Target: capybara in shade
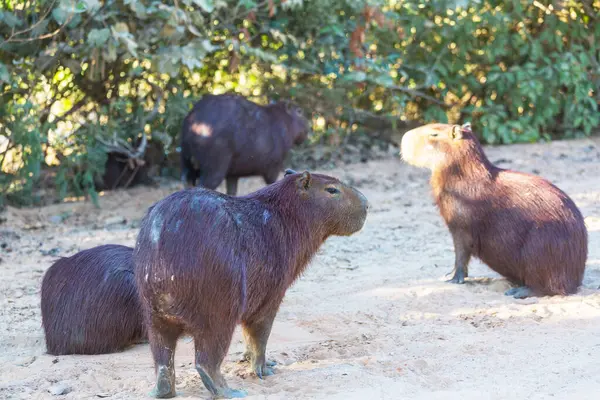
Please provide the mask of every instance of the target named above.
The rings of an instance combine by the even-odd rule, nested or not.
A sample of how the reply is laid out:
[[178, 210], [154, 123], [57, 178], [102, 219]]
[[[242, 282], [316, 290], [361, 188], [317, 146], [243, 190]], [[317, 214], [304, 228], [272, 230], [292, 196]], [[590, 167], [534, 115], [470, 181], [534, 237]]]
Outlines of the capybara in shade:
[[196, 185], [215, 190], [225, 178], [227, 194], [235, 196], [237, 191], [238, 178], [249, 176], [262, 176], [267, 185], [276, 181], [288, 152], [294, 144], [300, 144], [306, 140], [308, 131], [308, 124], [301, 108], [286, 102], [276, 102], [265, 106], [259, 105], [239, 95], [233, 94], [212, 95], [206, 94], [198, 101], [183, 122], [181, 134], [181, 157], [182, 181], [192, 186]]
[[133, 269], [133, 249], [122, 245], [107, 244], [81, 251], [71, 256], [58, 259], [46, 272], [43, 278], [41, 290], [41, 313], [46, 342], [47, 352], [54, 355], [77, 354], [102, 354], [120, 351], [133, 344], [146, 341], [147, 337], [143, 321], [140, 303], [135, 284]]
[[220, 370], [236, 325], [241, 322], [252, 370], [260, 378], [273, 373], [265, 357], [266, 345], [276, 313], [287, 289], [304, 270], [323, 242], [331, 235], [348, 236], [360, 230], [367, 218], [368, 200], [357, 190], [330, 176], [288, 170], [282, 179], [246, 196], [234, 197], [201, 187], [189, 188], [171, 194], [151, 207], [142, 220], [134, 252], [135, 274], [157, 374], [153, 395], [160, 398], [175, 397], [174, 355], [177, 339], [185, 332], [195, 340], [195, 366], [205, 386], [213, 395], [228, 398], [245, 397], [245, 391], [230, 389]]
[[164, 146], [159, 140], [149, 140], [149, 141], [137, 139], [138, 145], [135, 153], [123, 148], [107, 152], [107, 158], [103, 175], [97, 176], [94, 183], [96, 190], [112, 190], [122, 187], [126, 188], [141, 185], [151, 185], [155, 182], [154, 178], [160, 175], [162, 166], [166, 164], [167, 158], [164, 151]]
[[473, 255], [517, 286], [507, 290], [505, 294], [517, 298], [544, 295], [566, 295], [575, 293], [582, 282], [587, 256], [587, 232], [582, 215], [569, 196], [545, 179], [534, 175], [498, 168], [488, 160], [481, 145], [468, 124], [462, 126], [436, 123], [422, 126], [407, 132], [401, 142], [401, 155], [406, 162], [414, 166], [429, 168], [432, 172], [430, 181], [436, 204], [451, 233], [455, 251], [454, 275], [448, 282], [464, 283], [464, 278], [468, 276], [468, 263]]

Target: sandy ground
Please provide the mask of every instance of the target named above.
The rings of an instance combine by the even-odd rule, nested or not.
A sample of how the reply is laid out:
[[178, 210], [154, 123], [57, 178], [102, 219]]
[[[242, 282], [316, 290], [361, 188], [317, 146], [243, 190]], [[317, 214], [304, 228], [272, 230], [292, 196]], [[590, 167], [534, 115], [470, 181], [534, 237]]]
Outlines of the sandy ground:
[[[223, 368], [231, 387], [247, 389], [250, 399], [480, 399], [599, 399], [600, 387], [600, 168], [600, 139], [537, 145], [520, 145], [487, 149], [490, 159], [502, 166], [542, 174], [570, 194], [584, 213], [589, 231], [589, 256], [585, 281], [579, 293], [574, 296], [517, 300], [502, 295], [508, 284], [480, 262], [472, 261], [468, 285], [445, 284], [444, 276], [452, 270], [453, 254], [451, 239], [429, 196], [428, 173], [405, 165], [396, 157], [326, 171], [358, 186], [374, 205], [363, 231], [349, 238], [330, 238], [305, 274], [287, 293], [275, 323], [268, 348], [268, 356], [277, 360], [276, 374], [261, 381], [249, 374], [245, 365], [236, 363], [244, 346], [238, 329]], [[37, 399], [56, 398], [50, 391], [58, 387], [70, 392], [60, 397], [67, 399], [147, 399], [155, 379], [149, 346], [140, 344], [122, 353], [98, 356], [46, 356], [39, 306], [39, 285], [55, 254], [64, 255], [105, 243], [134, 244], [139, 221], [147, 207], [175, 189], [174, 185], [157, 188], [137, 188], [103, 195], [100, 210], [85, 202], [66, 203], [37, 209], [6, 211], [0, 229], [1, 276], [0, 281], [0, 399]], [[193, 366], [193, 343], [183, 337], [176, 351], [177, 389], [181, 399], [209, 398]], [[259, 179], [242, 180], [240, 189], [244, 194], [263, 185]]]

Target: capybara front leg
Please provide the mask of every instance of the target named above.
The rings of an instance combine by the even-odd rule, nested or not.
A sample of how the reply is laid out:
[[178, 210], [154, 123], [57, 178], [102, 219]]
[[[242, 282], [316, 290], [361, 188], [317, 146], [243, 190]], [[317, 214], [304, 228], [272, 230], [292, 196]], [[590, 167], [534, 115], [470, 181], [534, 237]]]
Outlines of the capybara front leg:
[[455, 254], [454, 276], [446, 282], [460, 284], [464, 284], [466, 276], [468, 278], [468, 264], [470, 260], [472, 252], [472, 240], [469, 234], [468, 234], [463, 231], [452, 232]]
[[195, 337], [195, 367], [200, 376], [203, 383], [209, 392], [216, 398], [243, 398], [248, 394], [243, 390], [238, 390], [229, 388], [225, 379], [220, 370], [222, 362], [228, 350], [235, 325], [226, 332], [209, 333], [206, 329]]
[[229, 175], [226, 179], [226, 190], [227, 194], [232, 196], [236, 196], [237, 192], [238, 182], [238, 177], [230, 176]]
[[253, 370], [261, 380], [264, 376], [274, 375], [271, 367], [277, 364], [274, 361], [266, 359], [266, 348], [275, 316], [274, 312], [273, 314], [255, 321], [250, 321], [242, 323], [243, 333], [247, 348], [245, 356], [249, 358]]
[[149, 341], [155, 364], [156, 374], [156, 387], [150, 392], [150, 396], [163, 399], [166, 398], [172, 398], [176, 396], [175, 387], [174, 355], [177, 339], [181, 331], [175, 328], [160, 329], [160, 331], [154, 327], [150, 327], [149, 332]]
[[525, 286], [519, 286], [521, 287], [512, 288], [506, 291], [504, 295], [511, 296], [512, 296], [517, 299], [523, 299], [529, 297], [534, 296], [533, 292], [529, 287]]

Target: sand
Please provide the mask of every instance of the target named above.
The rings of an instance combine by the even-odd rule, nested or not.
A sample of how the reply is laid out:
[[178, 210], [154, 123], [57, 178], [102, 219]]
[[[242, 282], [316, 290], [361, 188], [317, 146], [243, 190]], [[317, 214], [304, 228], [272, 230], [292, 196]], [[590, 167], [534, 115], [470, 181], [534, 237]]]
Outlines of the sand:
[[[486, 149], [491, 160], [504, 167], [541, 174], [570, 194], [584, 213], [589, 232], [589, 257], [584, 285], [575, 296], [517, 300], [503, 295], [508, 283], [476, 260], [470, 266], [471, 279], [463, 286], [443, 282], [451, 271], [454, 257], [451, 238], [431, 200], [427, 171], [407, 166], [396, 157], [350, 165], [326, 171], [358, 186], [374, 205], [363, 230], [352, 237], [328, 239], [302, 278], [288, 291], [275, 322], [267, 354], [278, 362], [276, 374], [262, 381], [248, 373], [247, 365], [237, 363], [244, 346], [238, 329], [222, 369], [231, 387], [248, 390], [248, 399], [366, 399], [480, 400], [495, 399], [597, 399], [600, 392], [600, 146], [598, 138], [548, 144], [518, 145]], [[106, 243], [134, 245], [138, 223], [148, 206], [179, 187], [174, 183], [156, 188], [141, 187], [104, 194], [99, 211], [87, 202], [74, 202], [27, 210], [8, 209], [1, 217], [7, 220], [0, 225], [0, 258], [0, 399], [146, 399], [154, 384], [154, 370], [148, 345], [142, 344], [116, 354], [96, 356], [51, 356], [46, 354], [39, 307], [39, 292], [42, 276], [55, 257]], [[193, 343], [187, 338], [180, 339], [176, 354], [177, 391], [180, 399], [209, 398], [193, 366]], [[242, 179], [239, 190], [244, 194], [263, 186], [260, 179]]]

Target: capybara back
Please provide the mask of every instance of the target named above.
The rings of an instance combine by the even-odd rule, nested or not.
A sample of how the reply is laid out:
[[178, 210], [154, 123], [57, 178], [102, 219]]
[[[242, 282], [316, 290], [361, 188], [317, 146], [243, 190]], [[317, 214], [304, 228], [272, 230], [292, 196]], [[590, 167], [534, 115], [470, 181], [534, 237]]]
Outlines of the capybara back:
[[133, 249], [125, 246], [109, 244], [87, 249], [68, 257], [60, 258], [45, 272], [41, 289], [41, 305], [42, 321], [46, 340], [47, 352], [54, 355], [73, 354], [100, 354], [121, 351], [129, 345], [146, 340], [145, 329], [142, 322], [141, 308], [134, 280], [132, 255]]

